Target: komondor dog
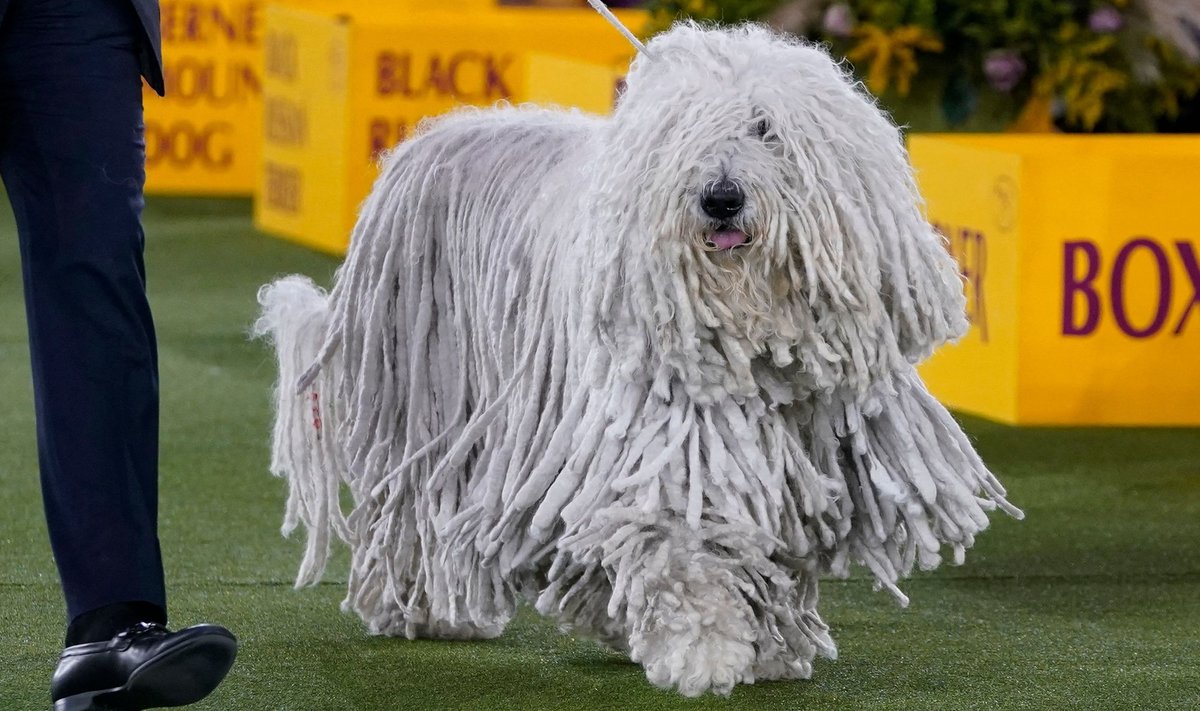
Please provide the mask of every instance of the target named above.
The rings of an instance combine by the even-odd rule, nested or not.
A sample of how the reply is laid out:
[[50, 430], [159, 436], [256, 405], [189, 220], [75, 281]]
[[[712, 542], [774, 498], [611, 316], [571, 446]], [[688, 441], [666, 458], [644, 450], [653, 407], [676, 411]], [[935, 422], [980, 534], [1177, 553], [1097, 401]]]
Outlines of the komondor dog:
[[[816, 655], [835, 657], [835, 645], [817, 610], [819, 576], [844, 576], [858, 563], [903, 603], [897, 582], [915, 568], [936, 568], [945, 546], [957, 564], [997, 506], [1019, 517], [957, 424], [920, 382], [913, 365], [967, 328], [961, 279], [938, 236], [923, 217], [899, 131], [859, 86], [820, 49], [754, 25], [717, 30], [684, 23], [655, 38], [631, 66], [625, 92], [611, 118], [531, 107], [462, 110], [436, 121], [391, 153], [361, 213], [345, 260], [328, 295], [303, 276], [285, 277], [263, 288], [257, 332], [270, 337], [279, 355], [279, 382], [272, 471], [290, 483], [285, 532], [303, 523], [309, 535], [297, 585], [320, 578], [335, 535], [352, 549], [346, 608], [359, 614], [373, 634], [460, 639], [497, 637], [523, 600], [576, 633], [594, 636], [642, 665], [651, 683], [692, 696], [759, 680], [809, 678]], [[338, 502], [344, 484], [354, 500], [347, 516]]]

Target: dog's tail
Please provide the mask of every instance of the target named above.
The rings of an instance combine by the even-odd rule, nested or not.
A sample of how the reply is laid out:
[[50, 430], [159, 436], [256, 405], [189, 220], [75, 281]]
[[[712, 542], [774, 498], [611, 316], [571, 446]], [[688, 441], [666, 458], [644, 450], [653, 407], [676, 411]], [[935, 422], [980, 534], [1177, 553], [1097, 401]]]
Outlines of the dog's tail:
[[267, 339], [274, 346], [279, 367], [275, 393], [275, 422], [272, 441], [271, 472], [288, 482], [289, 492], [282, 532], [286, 537], [302, 522], [307, 531], [306, 547], [295, 586], [315, 585], [323, 574], [330, 551], [331, 534], [348, 542], [349, 530], [339, 502], [341, 483], [348, 480], [348, 470], [336, 436], [339, 419], [333, 391], [337, 357], [324, 348], [331, 313], [328, 295], [305, 276], [291, 275], [261, 287], [257, 297], [262, 310], [253, 327], [253, 336]]

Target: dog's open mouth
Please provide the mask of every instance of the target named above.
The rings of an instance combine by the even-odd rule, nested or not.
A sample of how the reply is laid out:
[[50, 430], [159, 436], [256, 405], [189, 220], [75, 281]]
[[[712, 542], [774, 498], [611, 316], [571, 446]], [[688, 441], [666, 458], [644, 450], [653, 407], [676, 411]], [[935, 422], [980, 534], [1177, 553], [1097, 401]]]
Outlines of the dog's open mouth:
[[726, 251], [748, 245], [751, 241], [751, 237], [741, 230], [727, 227], [720, 227], [711, 234], [705, 241], [705, 248], [709, 251]]

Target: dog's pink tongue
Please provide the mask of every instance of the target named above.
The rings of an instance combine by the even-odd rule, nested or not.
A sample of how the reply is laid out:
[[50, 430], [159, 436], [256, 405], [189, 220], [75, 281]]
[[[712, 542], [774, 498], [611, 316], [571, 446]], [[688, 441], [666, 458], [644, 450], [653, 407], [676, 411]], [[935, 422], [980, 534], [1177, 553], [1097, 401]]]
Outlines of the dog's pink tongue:
[[737, 230], [731, 231], [723, 231], [714, 233], [711, 237], [711, 240], [716, 247], [721, 250], [731, 249], [747, 242], [747, 236], [744, 232]]

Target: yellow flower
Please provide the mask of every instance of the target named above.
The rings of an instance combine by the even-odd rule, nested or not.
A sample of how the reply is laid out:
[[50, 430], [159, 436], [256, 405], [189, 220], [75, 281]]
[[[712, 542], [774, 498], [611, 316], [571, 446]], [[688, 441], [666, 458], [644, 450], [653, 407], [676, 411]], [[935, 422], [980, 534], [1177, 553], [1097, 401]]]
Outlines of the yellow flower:
[[928, 29], [917, 25], [904, 25], [889, 31], [873, 24], [866, 23], [860, 26], [854, 33], [859, 42], [845, 55], [853, 62], [869, 61], [866, 78], [867, 86], [876, 94], [883, 94], [894, 81], [898, 93], [903, 96], [909, 93], [912, 78], [917, 72], [916, 51], [939, 52], [944, 48], [941, 40]]
[[1094, 37], [1083, 34], [1075, 23], [1066, 23], [1057, 33], [1060, 46], [1059, 52], [1043, 73], [1034, 81], [1032, 94], [1009, 130], [1018, 131], [1054, 131], [1051, 109], [1056, 96], [1062, 100], [1067, 120], [1088, 130], [1093, 129], [1103, 116], [1108, 95], [1129, 85], [1130, 77], [1126, 72], [1113, 68], [1105, 59], [1105, 55], [1115, 48], [1117, 39], [1111, 35]]
[[1181, 108], [1180, 103], [1181, 98], [1194, 96], [1200, 92], [1200, 65], [1189, 64], [1172, 45], [1162, 39], [1150, 37], [1146, 39], [1147, 48], [1153, 53], [1160, 73], [1160, 80], [1152, 87], [1152, 109], [1155, 115], [1174, 119], [1178, 117]]
[[1048, 133], [1057, 131], [1053, 118], [1054, 85], [1053, 78], [1043, 74], [1034, 81], [1031, 95], [1019, 114], [1007, 130], [1016, 133]]
[[1049, 79], [1057, 89], [1065, 105], [1067, 119], [1089, 130], [1095, 127], [1103, 115], [1107, 94], [1125, 88], [1130, 81], [1127, 74], [1091, 57], [1100, 54], [1099, 48], [1089, 47], [1078, 54], [1070, 53], [1061, 57], [1050, 69]]
[[1078, 120], [1087, 130], [1093, 128], [1100, 119], [1104, 110], [1104, 100], [1107, 94], [1125, 87], [1129, 79], [1124, 73], [1096, 63], [1085, 63], [1063, 68], [1069, 77], [1063, 92], [1063, 98], [1069, 120]]

